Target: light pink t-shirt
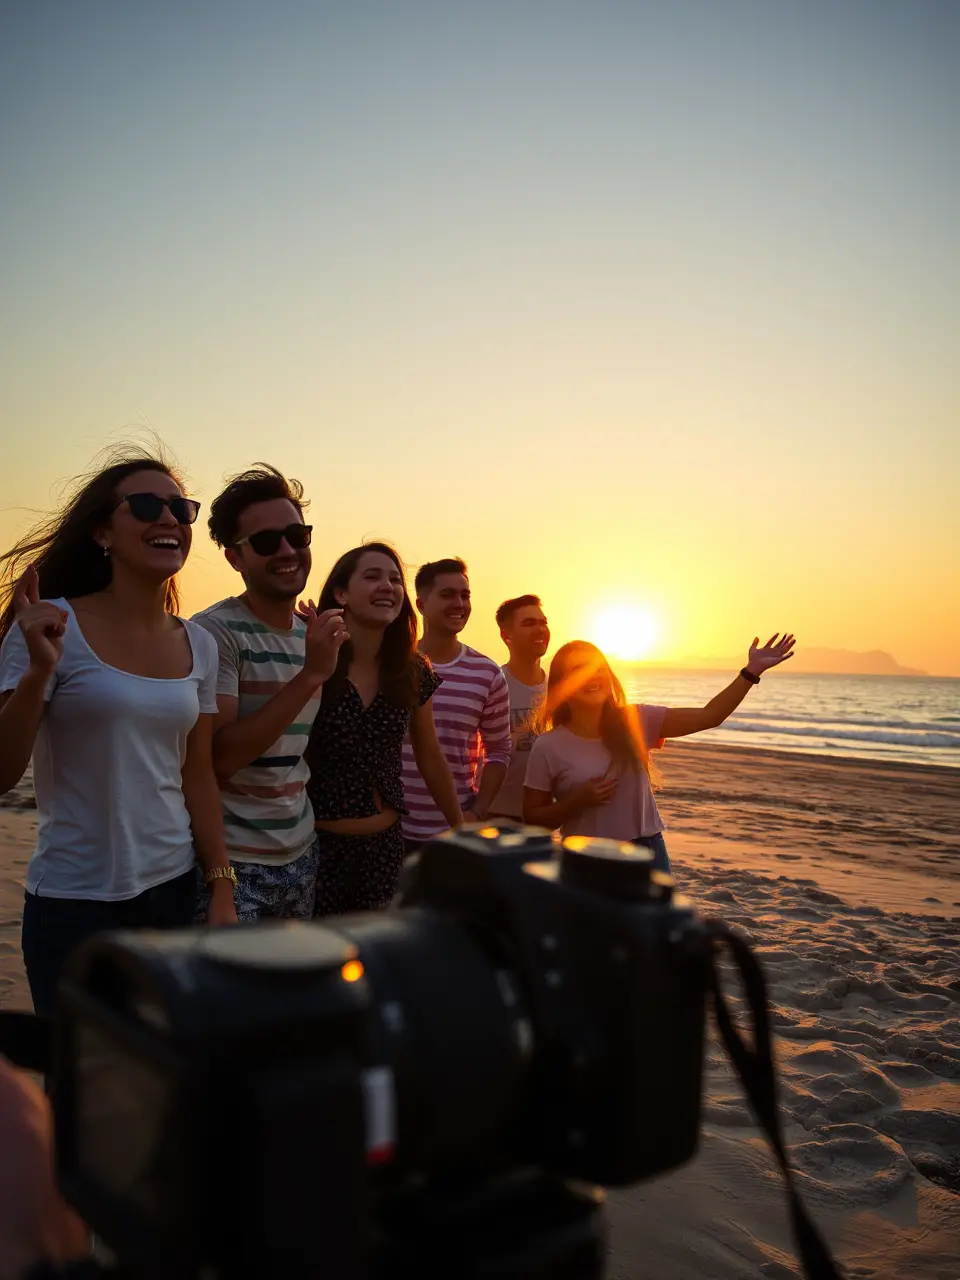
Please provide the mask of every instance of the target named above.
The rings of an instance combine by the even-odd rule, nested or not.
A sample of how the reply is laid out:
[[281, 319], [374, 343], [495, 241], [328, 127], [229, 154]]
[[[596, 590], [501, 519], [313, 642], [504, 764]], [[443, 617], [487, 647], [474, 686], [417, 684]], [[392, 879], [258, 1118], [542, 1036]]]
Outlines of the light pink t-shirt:
[[[525, 780], [525, 787], [552, 793], [556, 800], [561, 800], [578, 787], [594, 778], [615, 776], [612, 756], [602, 740], [579, 737], [562, 725], [538, 737], [531, 750]], [[578, 835], [624, 840], [653, 835], [664, 829], [648, 777], [644, 770], [630, 770], [620, 775], [618, 787], [613, 799], [602, 805], [587, 809], [567, 822], [562, 829], [563, 836]], [[644, 739], [650, 750], [662, 746], [661, 729], [666, 707], [642, 705], [639, 709]]]

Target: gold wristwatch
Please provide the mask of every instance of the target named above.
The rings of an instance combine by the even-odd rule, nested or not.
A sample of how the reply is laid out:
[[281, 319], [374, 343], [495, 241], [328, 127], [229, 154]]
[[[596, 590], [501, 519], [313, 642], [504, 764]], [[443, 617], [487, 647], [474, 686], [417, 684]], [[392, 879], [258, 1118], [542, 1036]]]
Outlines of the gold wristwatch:
[[204, 885], [209, 886], [216, 880], [223, 879], [231, 881], [235, 890], [238, 882], [236, 873], [233, 867], [229, 866], [217, 866], [205, 872], [204, 877]]

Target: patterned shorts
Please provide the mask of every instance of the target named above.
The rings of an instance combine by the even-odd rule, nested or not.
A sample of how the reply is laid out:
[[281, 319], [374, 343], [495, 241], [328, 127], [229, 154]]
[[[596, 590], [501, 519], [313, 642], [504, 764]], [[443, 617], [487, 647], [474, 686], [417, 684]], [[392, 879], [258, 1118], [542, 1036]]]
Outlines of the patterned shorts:
[[[235, 898], [238, 920], [245, 923], [265, 919], [311, 919], [314, 913], [317, 867], [319, 847], [316, 839], [308, 851], [292, 862], [276, 866], [247, 862], [231, 863], [237, 875], [238, 883]], [[210, 891], [203, 885], [202, 870], [198, 869], [199, 891], [196, 920], [199, 924], [205, 921]]]
[[317, 842], [318, 853], [315, 916], [319, 917], [349, 912], [382, 909], [389, 905], [396, 891], [404, 856], [404, 843], [400, 821], [386, 830], [370, 836], [347, 836], [319, 830]]

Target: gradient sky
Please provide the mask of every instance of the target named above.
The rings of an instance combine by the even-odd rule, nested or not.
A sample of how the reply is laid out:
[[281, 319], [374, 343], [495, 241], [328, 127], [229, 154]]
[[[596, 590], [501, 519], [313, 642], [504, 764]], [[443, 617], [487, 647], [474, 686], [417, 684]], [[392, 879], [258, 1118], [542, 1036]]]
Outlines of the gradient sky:
[[[196, 493], [208, 504], [225, 474], [263, 457], [304, 480], [314, 501], [316, 588], [336, 555], [368, 535], [388, 536], [410, 563], [457, 553], [469, 561], [477, 611], [466, 638], [499, 655], [491, 611], [506, 595], [541, 592], [558, 640], [586, 633], [598, 611], [621, 602], [650, 608], [662, 628], [655, 657], [737, 653], [756, 632], [790, 628], [808, 645], [888, 650], [907, 665], [960, 676], [960, 6], [952, 0], [723, 0], [441, 3], [32, 2], [0, 6], [0, 416], [4, 444], [0, 544], [107, 442], [148, 421], [183, 461]], [[235, 578], [200, 536], [184, 584], [191, 609], [234, 589]]]

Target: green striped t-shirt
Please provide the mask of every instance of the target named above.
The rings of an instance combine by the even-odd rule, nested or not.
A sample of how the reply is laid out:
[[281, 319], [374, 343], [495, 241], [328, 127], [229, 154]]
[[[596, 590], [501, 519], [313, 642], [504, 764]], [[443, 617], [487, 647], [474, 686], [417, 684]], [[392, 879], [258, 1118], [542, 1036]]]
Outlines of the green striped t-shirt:
[[[309, 701], [283, 735], [263, 755], [220, 784], [227, 848], [231, 861], [278, 865], [291, 862], [307, 851], [314, 837], [314, 816], [305, 788], [310, 773], [303, 755], [320, 702], [319, 696]], [[304, 665], [305, 623], [295, 614], [291, 630], [280, 631], [259, 620], [239, 597], [229, 597], [192, 617], [215, 638], [219, 651], [218, 695], [238, 698], [238, 717], [250, 716], [267, 703]]]

